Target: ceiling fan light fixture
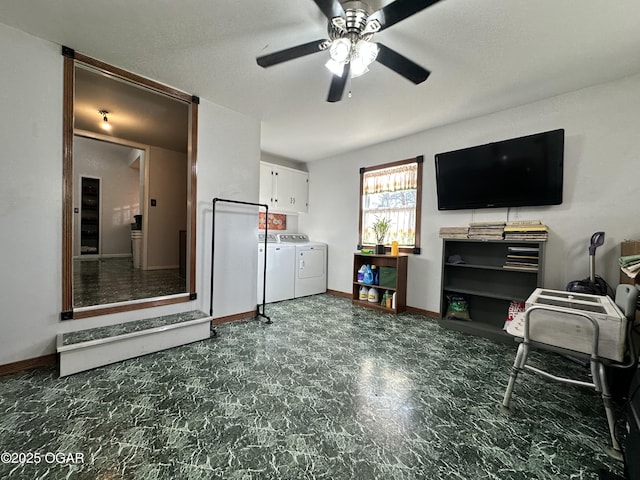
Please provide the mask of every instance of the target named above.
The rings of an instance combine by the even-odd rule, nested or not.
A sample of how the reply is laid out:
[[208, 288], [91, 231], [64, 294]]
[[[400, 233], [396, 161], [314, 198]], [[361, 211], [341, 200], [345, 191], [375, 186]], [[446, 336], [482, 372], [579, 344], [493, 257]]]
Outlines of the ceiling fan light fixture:
[[419, 84], [426, 80], [431, 72], [404, 56], [381, 43], [375, 43], [370, 41], [378, 33], [418, 13], [441, 0], [384, 0], [385, 5], [373, 12], [367, 0], [313, 0], [328, 20], [327, 30], [328, 38], [317, 40], [260, 56], [256, 58], [258, 65], [265, 68], [321, 51], [329, 51], [329, 60], [325, 65], [333, 74], [327, 101], [333, 103], [341, 100], [349, 79], [367, 73], [369, 65], [376, 61], [415, 84]]
[[335, 75], [341, 78], [344, 72], [345, 63], [343, 62], [338, 62], [333, 59], [329, 59], [325, 65], [327, 69], [333, 73]]
[[352, 46], [351, 41], [347, 38], [341, 37], [343, 38], [338, 38], [333, 41], [330, 48], [330, 55], [333, 60], [337, 62], [342, 63], [346, 62], [349, 58], [351, 51]]
[[364, 40], [361, 40], [355, 45], [353, 57], [351, 61], [351, 77], [354, 78], [363, 75], [369, 71], [368, 66], [376, 60], [378, 53], [378, 47], [375, 43]]
[[351, 78], [355, 78], [360, 76], [363, 75], [369, 71], [368, 67], [362, 63], [362, 62], [355, 59], [351, 62], [351, 66], [350, 73]]

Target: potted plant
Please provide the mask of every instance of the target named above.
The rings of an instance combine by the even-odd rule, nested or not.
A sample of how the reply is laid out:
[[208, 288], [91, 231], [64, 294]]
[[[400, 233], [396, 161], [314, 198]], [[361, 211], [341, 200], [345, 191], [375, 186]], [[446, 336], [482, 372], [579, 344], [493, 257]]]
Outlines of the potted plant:
[[383, 217], [376, 217], [376, 219], [372, 226], [372, 228], [376, 237], [377, 244], [376, 247], [376, 254], [385, 254], [385, 249], [384, 240], [391, 227], [391, 222], [389, 218]]

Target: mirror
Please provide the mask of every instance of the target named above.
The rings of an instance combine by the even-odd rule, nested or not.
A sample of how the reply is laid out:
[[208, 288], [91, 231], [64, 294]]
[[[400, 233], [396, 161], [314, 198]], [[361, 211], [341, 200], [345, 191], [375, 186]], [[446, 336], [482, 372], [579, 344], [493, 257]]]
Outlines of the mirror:
[[195, 173], [197, 132], [197, 98], [82, 55], [63, 47], [65, 66], [63, 165], [64, 194], [63, 203], [63, 304], [62, 319], [79, 318], [195, 300], [195, 211], [190, 207], [196, 205]]

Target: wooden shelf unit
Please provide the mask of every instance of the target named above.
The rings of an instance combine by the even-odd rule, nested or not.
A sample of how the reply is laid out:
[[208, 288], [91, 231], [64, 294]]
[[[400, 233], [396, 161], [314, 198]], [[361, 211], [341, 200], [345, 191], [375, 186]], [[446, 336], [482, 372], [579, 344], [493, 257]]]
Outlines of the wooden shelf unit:
[[100, 252], [100, 179], [87, 177], [81, 177], [81, 184], [80, 239], [80, 255], [98, 255]]
[[[395, 314], [406, 311], [406, 298], [407, 276], [408, 255], [404, 254], [396, 256], [377, 254], [368, 254], [354, 253], [353, 271], [352, 302], [357, 305]], [[393, 287], [389, 286], [372, 285], [357, 281], [358, 272], [362, 265], [376, 265], [376, 267], [392, 267], [396, 268], [396, 282]], [[396, 293], [396, 308], [388, 308], [378, 303], [359, 300], [359, 292], [362, 285], [368, 288], [373, 287], [378, 289], [380, 302], [385, 291], [388, 290], [392, 293]]]
[[[513, 342], [513, 338], [502, 330], [507, 317], [510, 301], [525, 301], [536, 288], [543, 287], [545, 241], [484, 240], [468, 239], [443, 239], [440, 311], [440, 325], [446, 328], [457, 330], [499, 341]], [[538, 270], [525, 270], [503, 267], [510, 247], [538, 248]], [[471, 321], [445, 319], [449, 295], [462, 295], [468, 302]], [[459, 255], [465, 263], [449, 263], [448, 259], [453, 255]]]

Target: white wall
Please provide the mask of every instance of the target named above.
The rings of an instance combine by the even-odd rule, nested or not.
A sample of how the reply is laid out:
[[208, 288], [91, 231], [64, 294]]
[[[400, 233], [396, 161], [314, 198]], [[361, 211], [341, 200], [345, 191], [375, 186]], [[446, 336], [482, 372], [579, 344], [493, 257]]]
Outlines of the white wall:
[[140, 152], [139, 150], [119, 145], [77, 136], [74, 139], [74, 206], [79, 209], [79, 213], [74, 213], [74, 256], [80, 256], [80, 219], [82, 210], [81, 199], [81, 176], [96, 177], [101, 178], [100, 233], [100, 254], [105, 255], [131, 255], [131, 224], [134, 220], [134, 215], [140, 213], [140, 171], [129, 166], [131, 152]]
[[[62, 99], [63, 59], [59, 46], [0, 24], [0, 62], [3, 66], [0, 84], [0, 303], [0, 365], [54, 353], [57, 333], [199, 308], [208, 310], [209, 274], [207, 248], [210, 243], [210, 227], [203, 223], [210, 219], [209, 200], [215, 196], [231, 196], [257, 199], [259, 171], [259, 122], [203, 100], [199, 110], [197, 237], [197, 300], [188, 303], [73, 321], [60, 322], [61, 301], [62, 201]], [[242, 256], [237, 267], [226, 267], [230, 292], [224, 292], [217, 302], [216, 314], [222, 315], [253, 311], [256, 304], [255, 253], [251, 260]], [[240, 245], [248, 247], [239, 253], [255, 252], [256, 219], [236, 226]]]
[[[638, 201], [640, 158], [640, 76], [633, 76], [618, 81], [600, 85], [478, 118], [426, 131], [401, 139], [321, 161], [309, 163], [310, 181], [310, 207], [308, 215], [300, 217], [300, 229], [329, 244], [328, 288], [345, 292], [351, 292], [352, 255], [357, 245], [359, 168], [422, 155], [425, 159], [422, 216], [422, 254], [409, 259], [407, 305], [435, 312], [439, 311], [439, 294], [441, 271], [441, 242], [437, 232], [441, 226], [466, 226], [470, 221], [520, 219], [540, 219], [551, 228], [546, 251], [545, 287], [563, 289], [570, 280], [586, 278], [589, 274], [587, 245], [593, 232], [606, 231], [605, 245], [597, 250], [596, 271], [615, 287], [619, 278], [617, 260], [623, 239], [640, 238], [639, 205]], [[433, 157], [437, 153], [558, 128], [565, 128], [564, 203], [558, 206], [505, 209], [487, 209], [439, 212], [437, 208]]]
[[0, 62], [3, 72], [0, 76], [0, 303], [0, 364], [53, 353], [54, 337], [61, 309], [61, 261], [62, 239], [61, 213], [62, 201], [62, 59], [58, 46], [35, 38], [0, 24]]
[[[144, 264], [147, 269], [166, 269], [179, 267], [179, 230], [187, 230], [187, 192], [188, 164], [186, 154], [152, 146], [147, 162], [149, 175], [148, 186], [149, 199], [147, 204], [148, 218], [146, 223], [147, 227], [145, 243], [146, 262]], [[155, 200], [155, 206], [151, 206], [151, 200]]]
[[[204, 311], [209, 312], [211, 263], [211, 242], [214, 198], [246, 202], [258, 202], [259, 184], [260, 126], [258, 122], [204, 100], [200, 105], [199, 130], [198, 199], [198, 284], [208, 286], [199, 292]], [[245, 312], [255, 311], [257, 303], [257, 207], [217, 202], [215, 215], [216, 225], [214, 276], [214, 293], [213, 312], [215, 318]]]

